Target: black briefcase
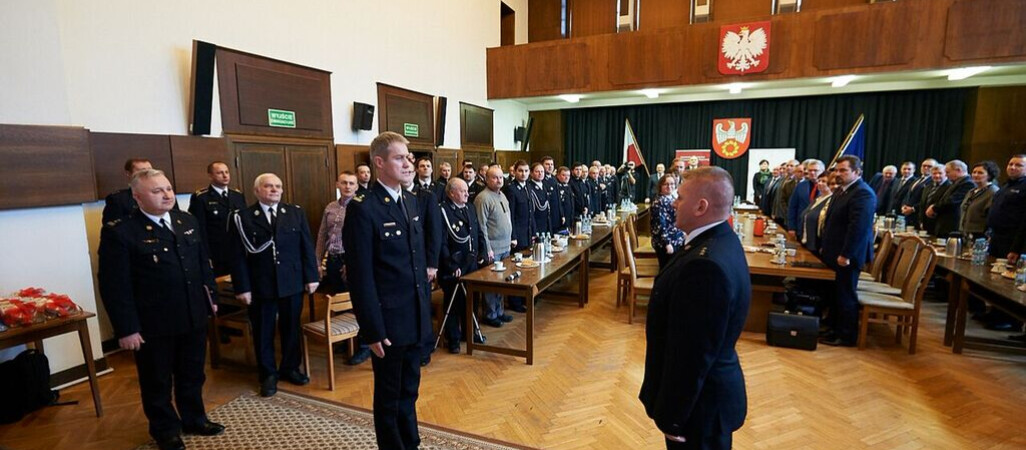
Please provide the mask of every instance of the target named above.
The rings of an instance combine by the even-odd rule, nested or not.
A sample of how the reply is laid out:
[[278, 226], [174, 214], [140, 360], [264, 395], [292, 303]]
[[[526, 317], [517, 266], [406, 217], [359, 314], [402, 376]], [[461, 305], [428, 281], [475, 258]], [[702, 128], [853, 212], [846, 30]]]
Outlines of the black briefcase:
[[766, 333], [767, 343], [771, 346], [800, 349], [813, 351], [817, 349], [819, 328], [819, 317], [814, 315], [804, 315], [787, 312], [772, 312], [768, 314]]

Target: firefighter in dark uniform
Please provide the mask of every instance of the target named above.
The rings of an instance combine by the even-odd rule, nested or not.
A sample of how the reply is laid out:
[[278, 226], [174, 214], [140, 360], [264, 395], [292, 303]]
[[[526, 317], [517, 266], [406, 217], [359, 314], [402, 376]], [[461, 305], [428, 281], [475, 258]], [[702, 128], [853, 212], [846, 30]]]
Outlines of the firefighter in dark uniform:
[[574, 194], [573, 219], [575, 223], [577, 218], [587, 214], [590, 206], [590, 189], [586, 180], [587, 176], [587, 169], [581, 164], [574, 165], [573, 175], [569, 183], [571, 189]]
[[[424, 231], [425, 253], [427, 267], [432, 270], [437, 270], [440, 250], [444, 240], [444, 231], [440, 224], [441, 220], [439, 208], [439, 203], [431, 189], [417, 189], [416, 179], [413, 184], [403, 184], [404, 189], [417, 196], [417, 215], [420, 219]], [[429, 365], [434, 349], [434, 342], [429, 332], [423, 344], [423, 352], [420, 362], [421, 367]]]
[[529, 170], [528, 164], [522, 160], [518, 160], [514, 166], [514, 181], [504, 188], [504, 193], [509, 203], [513, 230], [511, 239], [513, 251], [520, 251], [528, 248], [532, 245], [531, 238], [534, 234], [536, 229], [534, 221], [531, 197], [527, 186]]
[[[102, 214], [102, 222], [106, 224], [112, 221], [126, 217], [133, 212], [138, 210], [138, 206], [136, 201], [133, 197], [132, 188], [123, 188], [105, 196], [105, 204]], [[124, 165], [124, 172], [126, 179], [131, 180], [134, 174], [139, 171], [152, 168], [150, 161], [146, 159], [137, 158], [127, 159]], [[177, 203], [176, 201], [172, 209], [179, 210]]]
[[575, 213], [574, 198], [575, 194], [570, 184], [570, 169], [564, 166], [558, 169], [556, 177], [556, 190], [555, 201], [557, 206], [556, 211], [558, 211], [558, 221], [554, 222], [556, 223], [555, 232], [562, 232], [568, 230], [572, 230], [576, 217]]
[[229, 168], [225, 163], [218, 161], [208, 165], [207, 172], [212, 184], [193, 193], [190, 199], [189, 211], [199, 223], [201, 232], [208, 249], [215, 276], [222, 276], [231, 273], [230, 252], [231, 248], [228, 233], [228, 218], [232, 212], [242, 209], [246, 207], [245, 198], [241, 192], [235, 189], [229, 188], [230, 178]]
[[548, 184], [544, 180], [544, 169], [542, 163], [534, 163], [531, 170], [531, 175], [526, 184], [531, 203], [531, 209], [535, 227], [532, 234], [537, 233], [549, 233], [555, 230], [551, 223], [551, 219], [554, 203], [550, 201], [550, 193]]
[[[467, 207], [468, 188], [464, 180], [454, 179], [447, 186], [447, 197], [440, 205], [442, 224], [447, 230], [446, 239], [441, 248], [438, 277], [444, 296], [444, 306], [448, 312], [444, 332], [449, 352], [455, 354], [460, 353], [460, 341], [463, 336], [462, 326], [466, 321], [466, 291], [458, 287], [459, 278], [478, 269], [482, 263], [487, 263], [487, 242], [483, 231], [478, 224], [477, 215], [472, 206]], [[474, 336], [475, 342], [483, 343], [483, 337]]]
[[[310, 379], [299, 371], [300, 357], [299, 331], [303, 292], [313, 293], [319, 284], [319, 274], [314, 245], [304, 212], [297, 206], [281, 202], [282, 182], [275, 174], [266, 173], [255, 177], [254, 192], [258, 202], [233, 214], [229, 226], [233, 252], [232, 282], [237, 299], [247, 304], [254, 337], [254, 346], [259, 370], [260, 394], [266, 397], [276, 394], [279, 377], [296, 385], [306, 385]], [[276, 323], [279, 330], [282, 355], [280, 365], [275, 365], [274, 332]]]
[[412, 182], [412, 168], [406, 139], [395, 132], [383, 132], [370, 143], [370, 156], [379, 180], [370, 185], [368, 194], [355, 197], [348, 207], [343, 233], [348, 278], [361, 341], [371, 347], [374, 376], [373, 415], [378, 448], [386, 449], [418, 448], [420, 441], [416, 412], [416, 403], [420, 382], [420, 361], [422, 354], [422, 344], [431, 333], [430, 282], [437, 272], [427, 267], [423, 221], [418, 212], [418, 197], [402, 189], [402, 184]]
[[136, 173], [132, 183], [140, 209], [123, 218], [106, 223], [101, 232], [98, 276], [100, 293], [121, 348], [134, 351], [144, 412], [149, 421], [149, 432], [161, 449], [184, 449], [180, 433], [214, 435], [222, 433], [225, 427], [207, 420], [202, 398], [208, 315], [217, 311], [210, 292], [215, 292], [216, 287], [197, 221], [189, 214], [172, 209], [175, 199], [171, 184], [161, 171], [144, 169]]

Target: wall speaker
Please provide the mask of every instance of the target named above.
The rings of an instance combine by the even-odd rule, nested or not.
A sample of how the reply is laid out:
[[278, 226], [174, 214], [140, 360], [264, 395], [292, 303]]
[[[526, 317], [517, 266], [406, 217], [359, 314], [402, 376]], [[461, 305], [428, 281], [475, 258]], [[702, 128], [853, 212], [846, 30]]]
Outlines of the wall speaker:
[[354, 102], [353, 109], [352, 129], [355, 131], [360, 130], [372, 130], [375, 106], [358, 102]]
[[190, 116], [189, 131], [191, 135], [210, 135], [212, 107], [214, 71], [215, 61], [216, 45], [210, 43], [194, 40], [193, 42], [190, 109]]
[[526, 132], [526, 128], [522, 126], [519, 126], [514, 128], [514, 142], [523, 142]]
[[446, 109], [447, 101], [446, 97], [438, 97], [436, 105], [437, 110], [436, 115], [435, 143], [436, 147], [442, 147], [444, 142], [446, 115]]

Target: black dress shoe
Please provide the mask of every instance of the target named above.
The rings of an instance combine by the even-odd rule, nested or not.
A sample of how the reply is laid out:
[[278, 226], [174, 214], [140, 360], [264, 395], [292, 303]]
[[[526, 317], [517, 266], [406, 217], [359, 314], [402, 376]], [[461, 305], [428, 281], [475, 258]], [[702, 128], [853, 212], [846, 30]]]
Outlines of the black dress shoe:
[[498, 328], [503, 326], [503, 322], [496, 318], [487, 318], [480, 321], [484, 324], [489, 326]]
[[450, 354], [458, 354], [461, 352], [461, 348], [459, 343], [457, 343], [453, 345], [452, 344], [448, 346], [448, 350]]
[[427, 356], [421, 358], [420, 363], [420, 367], [425, 367], [430, 364], [431, 360], [431, 356], [427, 354]]
[[849, 347], [853, 347], [857, 344], [855, 342], [847, 341], [835, 336], [828, 338], [820, 338], [819, 342], [825, 345], [832, 346]]
[[511, 306], [509, 309], [516, 312], [520, 313], [524, 313], [528, 312], [526, 306], [522, 305], [514, 305], [516, 306]]
[[368, 348], [364, 348], [356, 351], [352, 357], [345, 363], [348, 365], [358, 365], [366, 361], [371, 355], [371, 350]]
[[293, 370], [285, 374], [282, 374], [281, 378], [290, 383], [300, 386], [308, 384], [310, 380], [308, 376], [304, 374], [297, 370]]
[[277, 382], [278, 380], [276, 376], [270, 376], [261, 381], [260, 396], [265, 397], [270, 397], [276, 394], [277, 390]]
[[503, 314], [503, 315], [497, 317], [497, 319], [505, 323], [507, 323], [512, 322], [513, 318], [512, 316], [507, 314]]
[[183, 450], [186, 448], [184, 443], [179, 436], [174, 436], [169, 438], [156, 440], [156, 444], [160, 450]]
[[473, 338], [473, 342], [476, 344], [484, 344], [486, 340], [486, 337], [482, 334], [474, 334]]
[[206, 436], [214, 436], [222, 434], [225, 430], [225, 426], [208, 420], [197, 426], [183, 427], [183, 432], [187, 434]]

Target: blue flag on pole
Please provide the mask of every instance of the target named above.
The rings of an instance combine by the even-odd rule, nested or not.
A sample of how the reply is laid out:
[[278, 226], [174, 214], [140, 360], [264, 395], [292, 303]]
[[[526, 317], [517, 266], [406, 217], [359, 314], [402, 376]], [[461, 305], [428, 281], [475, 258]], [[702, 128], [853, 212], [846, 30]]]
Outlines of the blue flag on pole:
[[860, 114], [858, 118], [835, 155], [829, 167], [831, 167], [836, 163], [837, 159], [843, 155], [853, 155], [864, 161], [865, 157], [865, 138], [864, 115]]

